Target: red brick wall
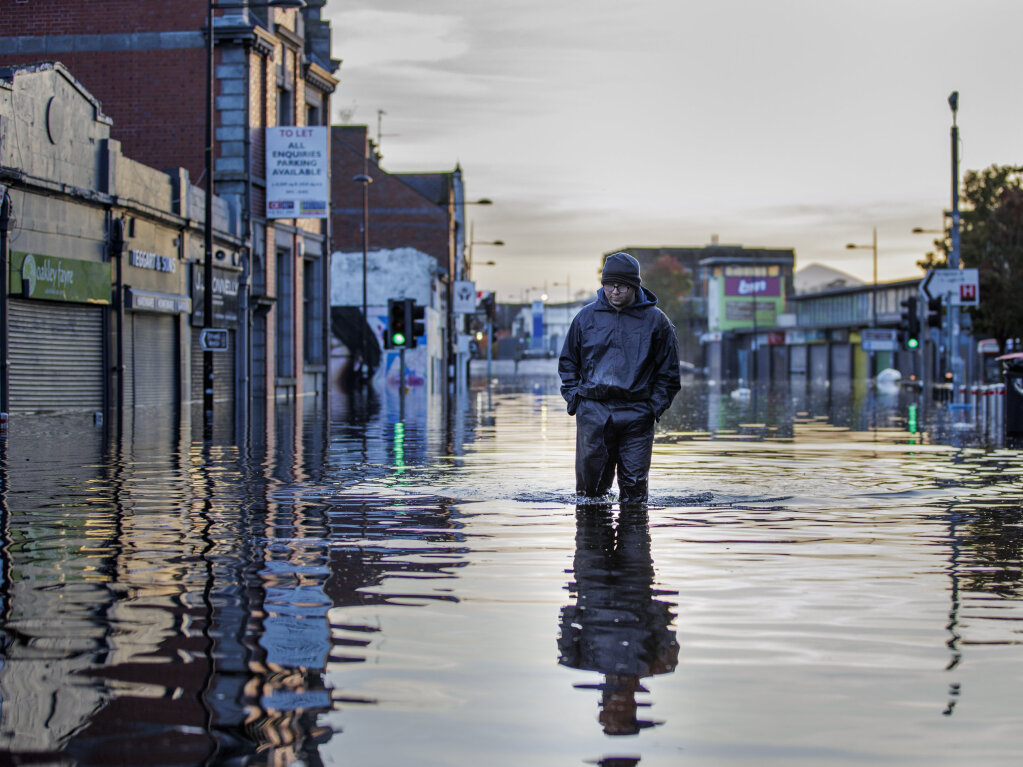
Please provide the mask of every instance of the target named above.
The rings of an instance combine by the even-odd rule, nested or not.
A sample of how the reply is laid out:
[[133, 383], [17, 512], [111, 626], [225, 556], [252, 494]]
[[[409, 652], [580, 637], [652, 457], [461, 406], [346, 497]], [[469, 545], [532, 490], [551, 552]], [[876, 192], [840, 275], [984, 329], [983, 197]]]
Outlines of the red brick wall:
[[60, 52], [27, 56], [4, 55], [3, 37], [14, 36], [110, 34], [164, 31], [202, 31], [205, 27], [205, 3], [201, 0], [33, 0], [27, 3], [0, 0], [0, 65], [23, 64], [49, 60], [61, 61], [101, 104], [103, 113], [114, 120], [110, 135], [121, 142], [125, 156], [160, 169], [186, 167], [194, 183], [204, 170], [204, 143], [206, 62], [204, 48], [139, 51], [106, 51]]
[[12, 0], [0, 0], [1, 36], [52, 35], [152, 31], [156, 30], [173, 31], [204, 29], [207, 5], [205, 0], [31, 0], [27, 2]]
[[[373, 181], [369, 187], [369, 205], [368, 248], [372, 250], [413, 247], [434, 257], [442, 268], [447, 269], [449, 256], [449, 230], [446, 210], [425, 197], [399, 179], [382, 170], [371, 159], [368, 172]], [[363, 172], [363, 152], [366, 128], [362, 126], [332, 127], [331, 139], [333, 226], [333, 250], [359, 252], [362, 248], [362, 185], [352, 179]]]

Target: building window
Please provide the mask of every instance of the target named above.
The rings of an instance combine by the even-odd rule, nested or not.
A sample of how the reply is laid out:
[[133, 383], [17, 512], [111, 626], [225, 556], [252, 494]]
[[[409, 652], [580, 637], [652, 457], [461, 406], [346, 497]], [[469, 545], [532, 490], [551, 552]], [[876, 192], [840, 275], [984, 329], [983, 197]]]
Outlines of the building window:
[[290, 377], [294, 375], [294, 287], [293, 260], [290, 250], [282, 249], [277, 251], [276, 286], [276, 368], [278, 377]]
[[308, 365], [324, 365], [323, 352], [323, 326], [324, 325], [321, 265], [324, 259], [310, 260], [303, 259], [302, 263], [303, 275], [303, 316], [304, 362]]
[[278, 90], [278, 105], [277, 124], [283, 126], [294, 125], [294, 103], [293, 92], [281, 86]]

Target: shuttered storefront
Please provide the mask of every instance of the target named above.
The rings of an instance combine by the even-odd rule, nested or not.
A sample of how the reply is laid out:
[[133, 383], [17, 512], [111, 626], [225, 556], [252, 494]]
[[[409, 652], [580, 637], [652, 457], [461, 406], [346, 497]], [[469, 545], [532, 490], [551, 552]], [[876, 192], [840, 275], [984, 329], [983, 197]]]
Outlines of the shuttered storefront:
[[66, 410], [103, 410], [104, 400], [103, 307], [80, 304], [11, 299], [9, 305], [10, 404], [12, 412], [52, 412]]
[[[226, 351], [218, 351], [213, 353], [214, 365], [214, 401], [233, 401], [235, 388], [235, 348], [236, 334], [235, 330], [228, 330], [228, 347]], [[193, 328], [192, 332], [191, 353], [191, 382], [192, 398], [194, 402], [203, 403], [203, 353], [200, 343], [200, 328]]]
[[126, 404], [137, 406], [174, 405], [178, 402], [179, 380], [178, 319], [176, 315], [139, 313], [127, 314], [126, 320], [130, 322], [131, 348], [126, 360], [130, 376], [126, 384], [126, 393], [131, 393]]
[[822, 382], [826, 382], [830, 379], [829, 354], [829, 348], [827, 344], [813, 344], [809, 346], [810, 372], [810, 376], [811, 380], [818, 383]]

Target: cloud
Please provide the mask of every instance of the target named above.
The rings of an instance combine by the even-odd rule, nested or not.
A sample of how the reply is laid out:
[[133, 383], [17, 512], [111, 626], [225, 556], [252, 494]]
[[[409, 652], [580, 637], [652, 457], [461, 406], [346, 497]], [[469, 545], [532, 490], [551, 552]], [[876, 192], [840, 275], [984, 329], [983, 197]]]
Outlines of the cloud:
[[618, 0], [504, 0], [500, 3], [405, 0], [333, 0], [324, 8], [335, 32], [335, 54], [344, 59], [336, 105], [357, 104], [366, 123], [384, 109], [382, 145], [386, 169], [399, 172], [463, 166], [469, 195], [491, 197], [496, 205], [471, 213], [488, 235], [509, 242], [493, 259], [519, 265], [502, 273], [511, 289], [535, 278], [530, 270], [578, 268], [587, 280], [601, 254], [624, 245], [702, 245], [717, 233], [723, 242], [796, 249], [799, 262], [830, 261], [861, 278], [871, 279], [870, 254], [844, 250], [847, 242], [866, 242], [878, 228], [880, 277], [917, 275], [915, 263], [930, 246], [930, 239], [909, 234], [912, 226], [937, 227], [949, 196], [948, 91], [961, 88], [962, 168], [1015, 161], [1023, 101], [1005, 96], [1015, 90], [1011, 46], [990, 46], [990, 29], [1023, 24], [1023, 3], [989, 0], [964, 15], [953, 0], [935, 0], [925, 15], [907, 0], [771, 1], [640, 0], [625, 6]]
[[364, 68], [385, 71], [395, 66], [433, 63], [457, 58], [466, 52], [468, 44], [464, 19], [457, 16], [370, 9], [360, 9], [333, 14], [332, 33], [335, 48], [341, 50], [346, 61], [350, 62], [345, 68], [357, 69]]

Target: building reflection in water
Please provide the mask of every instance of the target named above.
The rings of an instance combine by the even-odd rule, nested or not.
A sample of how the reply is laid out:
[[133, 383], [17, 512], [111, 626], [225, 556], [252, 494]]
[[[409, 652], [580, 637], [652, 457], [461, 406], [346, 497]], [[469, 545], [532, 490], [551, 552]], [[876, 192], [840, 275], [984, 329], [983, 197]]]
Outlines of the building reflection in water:
[[649, 692], [643, 687], [642, 679], [674, 671], [679, 649], [673, 627], [673, 604], [658, 598], [675, 593], [654, 588], [654, 568], [651, 553], [648, 517], [645, 508], [623, 509], [616, 522], [610, 505], [578, 505], [574, 577], [567, 587], [575, 601], [561, 610], [561, 629], [558, 643], [560, 663], [569, 667], [601, 673], [604, 681], [597, 684], [580, 684], [575, 687], [601, 690], [600, 724], [607, 735], [634, 735], [642, 729], [662, 723], [640, 718], [638, 709], [651, 704], [637, 700], [637, 694]]
[[[192, 441], [190, 423], [174, 423], [173, 414], [143, 414], [112, 434], [89, 423], [37, 419], [34, 432], [17, 429], [0, 437], [0, 754], [32, 762], [184, 764], [216, 763], [319, 764], [319, 750], [336, 733], [320, 721], [325, 712], [374, 702], [331, 687], [326, 676], [333, 666], [364, 662], [379, 629], [346, 619], [347, 607], [452, 598], [445, 584], [465, 559], [458, 512], [438, 499], [394, 499], [385, 494], [324, 496], [324, 488], [342, 488], [353, 475], [386, 477], [398, 473], [403, 460], [418, 460], [426, 448], [425, 430], [412, 422], [398, 445], [394, 438], [367, 440], [364, 428], [346, 427], [328, 437], [323, 414], [281, 408], [268, 428], [243, 447]], [[366, 420], [376, 418], [379, 402], [355, 402]], [[385, 436], [395, 426], [377, 420], [372, 427]]]

